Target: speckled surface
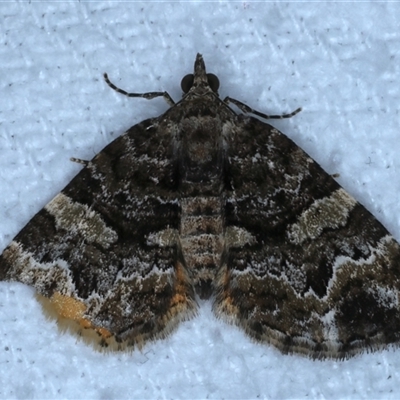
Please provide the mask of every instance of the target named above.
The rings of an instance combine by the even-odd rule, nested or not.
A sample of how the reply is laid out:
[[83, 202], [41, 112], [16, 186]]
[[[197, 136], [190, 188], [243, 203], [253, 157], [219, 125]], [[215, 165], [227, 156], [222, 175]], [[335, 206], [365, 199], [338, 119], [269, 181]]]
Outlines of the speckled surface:
[[[109, 89], [102, 79], [102, 73], [107, 72], [114, 83], [128, 91], [140, 92], [166, 90], [175, 99], [180, 99], [180, 78], [191, 72], [195, 53], [203, 53], [209, 71], [219, 76], [221, 98], [229, 95], [265, 113], [289, 112], [302, 105], [303, 112], [290, 120], [276, 121], [274, 125], [288, 135], [331, 173], [339, 173], [338, 182], [367, 208], [400, 240], [399, 117], [400, 92], [399, 3], [283, 3], [233, 2], [228, 3], [78, 2], [27, 3], [22, 1], [1, 3], [0, 42], [0, 248], [4, 248], [31, 217], [68, 183], [81, 167], [69, 161], [70, 157], [91, 158], [108, 143], [140, 120], [161, 114], [168, 106], [161, 100], [128, 99]], [[0, 398], [282, 398], [370, 398], [395, 399], [399, 397], [400, 349], [366, 354], [344, 362], [328, 361], [320, 362], [297, 356], [284, 356], [272, 347], [254, 344], [241, 331], [214, 319], [209, 301], [202, 303], [199, 317], [183, 324], [169, 339], [149, 344], [139, 353], [99, 354], [69, 334], [60, 333], [54, 321], [46, 319], [30, 288], [21, 285], [0, 282]]]

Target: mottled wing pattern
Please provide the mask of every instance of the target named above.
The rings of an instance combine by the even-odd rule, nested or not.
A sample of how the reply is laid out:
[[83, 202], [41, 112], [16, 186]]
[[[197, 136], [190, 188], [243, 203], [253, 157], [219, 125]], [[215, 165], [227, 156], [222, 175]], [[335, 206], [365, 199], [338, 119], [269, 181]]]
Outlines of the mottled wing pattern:
[[151, 119], [138, 124], [106, 147], [72, 180], [69, 185], [34, 217], [6, 249], [0, 259], [0, 280], [15, 280], [31, 285], [42, 295], [48, 298], [60, 316], [77, 321], [84, 328], [90, 328], [100, 335], [102, 345], [112, 344], [120, 347], [119, 343], [139, 346], [146, 340], [165, 336], [179, 321], [192, 315], [195, 311], [194, 293], [183, 266], [183, 259], [177, 236], [180, 218], [180, 203], [177, 193], [176, 163], [174, 158], [171, 137], [156, 131], [160, 119]]
[[229, 141], [224, 209], [226, 237], [222, 265], [218, 279], [218, 289], [214, 309], [217, 315], [244, 328], [247, 333], [258, 341], [272, 343], [284, 352], [304, 353], [314, 358], [332, 357], [343, 358], [359, 352], [363, 348], [375, 349], [400, 340], [399, 290], [400, 286], [400, 246], [380, 223], [361, 205], [347, 193], [314, 161], [287, 137], [271, 126], [253, 118], [238, 116], [237, 133]]
[[49, 301], [60, 317], [77, 321], [87, 331], [99, 334], [103, 345], [141, 345], [147, 340], [163, 337], [182, 320], [191, 317], [196, 311], [195, 293], [202, 298], [213, 297], [215, 315], [241, 327], [256, 340], [273, 344], [285, 353], [302, 353], [315, 358], [345, 358], [367, 349], [373, 350], [400, 341], [400, 246], [379, 222], [314, 161], [282, 133], [257, 119], [235, 114], [228, 104], [233, 103], [243, 111], [265, 118], [286, 118], [295, 115], [300, 109], [282, 116], [266, 116], [231, 98], [218, 99], [218, 77], [206, 73], [203, 57], [197, 54], [193, 73], [182, 79], [183, 99], [176, 104], [165, 92], [130, 93], [118, 88], [105, 78], [110, 87], [126, 96], [147, 98], [164, 97], [172, 106], [164, 115], [136, 125], [94, 157], [68, 186], [35, 216], [6, 249], [0, 258], [0, 280], [15, 280], [31, 285]]

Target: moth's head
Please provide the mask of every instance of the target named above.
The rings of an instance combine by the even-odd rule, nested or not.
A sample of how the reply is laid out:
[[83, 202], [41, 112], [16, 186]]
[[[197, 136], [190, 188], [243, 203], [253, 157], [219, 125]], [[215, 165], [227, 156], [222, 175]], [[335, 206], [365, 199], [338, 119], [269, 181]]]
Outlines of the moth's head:
[[194, 65], [194, 74], [189, 74], [184, 77], [181, 82], [181, 87], [185, 95], [187, 93], [192, 89], [200, 88], [207, 89], [211, 89], [214, 93], [218, 94], [219, 81], [216, 75], [212, 74], [207, 74], [203, 58], [201, 54], [197, 54], [196, 59]]

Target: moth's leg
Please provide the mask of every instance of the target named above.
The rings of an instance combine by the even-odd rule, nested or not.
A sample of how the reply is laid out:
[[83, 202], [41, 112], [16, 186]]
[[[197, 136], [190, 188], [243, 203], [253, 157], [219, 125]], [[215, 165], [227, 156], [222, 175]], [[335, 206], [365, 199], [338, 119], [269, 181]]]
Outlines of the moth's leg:
[[137, 93], [129, 93], [121, 89], [116, 86], [109, 80], [108, 76], [105, 72], [104, 74], [104, 78], [106, 82], [113, 90], [117, 91], [117, 92], [129, 97], [139, 97], [144, 98], [149, 100], [158, 97], [163, 97], [167, 103], [172, 107], [175, 103], [171, 97], [167, 92], [159, 92]]
[[91, 163], [90, 162], [89, 160], [85, 160], [77, 158], [72, 157], [71, 156], [70, 161], [80, 164], [87, 166]]
[[288, 114], [278, 115], [267, 115], [263, 113], [261, 113], [251, 108], [245, 104], [235, 99], [229, 98], [231, 97], [226, 97], [223, 101], [227, 104], [231, 103], [235, 105], [243, 112], [249, 114], [253, 114], [265, 119], [278, 119], [289, 118], [295, 115], [301, 111], [303, 109], [299, 108], [292, 112]]

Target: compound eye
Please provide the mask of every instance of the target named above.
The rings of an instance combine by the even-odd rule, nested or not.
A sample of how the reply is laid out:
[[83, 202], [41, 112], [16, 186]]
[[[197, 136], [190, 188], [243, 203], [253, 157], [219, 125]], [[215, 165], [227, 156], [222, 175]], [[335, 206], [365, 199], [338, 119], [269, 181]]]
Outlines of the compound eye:
[[219, 88], [219, 84], [220, 85], [218, 77], [216, 75], [209, 73], [211, 74], [207, 74], [207, 77], [208, 83], [211, 89], [212, 89], [216, 94]]
[[193, 74], [189, 74], [185, 76], [184, 76], [181, 82], [181, 88], [184, 93], [188, 93], [188, 92], [191, 88], [193, 85], [194, 80], [194, 76]]

